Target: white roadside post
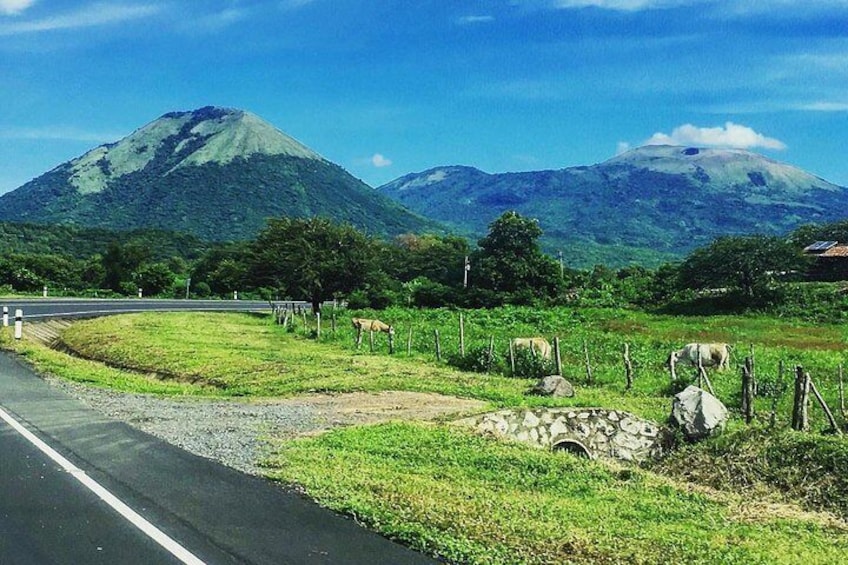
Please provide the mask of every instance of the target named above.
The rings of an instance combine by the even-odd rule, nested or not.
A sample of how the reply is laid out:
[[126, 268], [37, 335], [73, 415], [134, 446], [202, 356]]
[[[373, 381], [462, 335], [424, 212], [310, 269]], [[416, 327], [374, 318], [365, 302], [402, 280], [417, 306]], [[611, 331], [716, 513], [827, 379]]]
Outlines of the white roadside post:
[[233, 291], [233, 300], [238, 300], [238, 291]]
[[21, 309], [17, 309], [15, 312], [15, 317], [14, 338], [18, 340], [22, 339], [23, 312]]
[[48, 294], [48, 288], [45, 284], [43, 287], [43, 298], [47, 298]]
[[142, 288], [138, 288], [138, 298], [141, 299], [143, 295], [143, 291]]
[[3, 306], [2, 313], [2, 323], [3, 327], [8, 327], [9, 325], [9, 310], [8, 306]]

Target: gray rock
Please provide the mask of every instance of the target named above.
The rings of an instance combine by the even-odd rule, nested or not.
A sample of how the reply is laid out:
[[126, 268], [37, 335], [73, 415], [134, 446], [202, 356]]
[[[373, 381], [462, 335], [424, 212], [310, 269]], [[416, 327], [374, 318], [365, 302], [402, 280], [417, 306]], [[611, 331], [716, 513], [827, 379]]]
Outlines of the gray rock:
[[728, 412], [726, 408], [719, 400], [709, 393], [697, 387], [689, 385], [686, 389], [674, 396], [670, 420], [670, 424], [681, 429], [687, 440], [692, 441], [698, 441], [718, 433], [723, 429], [728, 417]]
[[574, 397], [574, 387], [570, 382], [561, 376], [557, 375], [543, 377], [533, 388], [532, 392], [539, 395], [558, 397]]

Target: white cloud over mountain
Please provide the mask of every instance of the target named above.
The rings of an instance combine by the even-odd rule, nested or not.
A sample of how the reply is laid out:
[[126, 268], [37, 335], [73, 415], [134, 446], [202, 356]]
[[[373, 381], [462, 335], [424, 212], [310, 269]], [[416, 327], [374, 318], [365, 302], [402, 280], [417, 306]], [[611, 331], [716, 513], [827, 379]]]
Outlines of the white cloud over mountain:
[[767, 137], [749, 127], [733, 123], [728, 121], [724, 126], [712, 127], [700, 127], [690, 124], [685, 124], [676, 128], [669, 134], [658, 132], [646, 141], [644, 145], [695, 145], [707, 147], [724, 147], [744, 149], [760, 148], [781, 150], [786, 148], [785, 144], [778, 139]]
[[392, 165], [392, 161], [380, 153], [376, 153], [371, 157], [371, 162], [374, 167], [380, 168], [387, 167]]
[[13, 15], [20, 13], [30, 7], [34, 2], [34, 0], [0, 0], [0, 14]]

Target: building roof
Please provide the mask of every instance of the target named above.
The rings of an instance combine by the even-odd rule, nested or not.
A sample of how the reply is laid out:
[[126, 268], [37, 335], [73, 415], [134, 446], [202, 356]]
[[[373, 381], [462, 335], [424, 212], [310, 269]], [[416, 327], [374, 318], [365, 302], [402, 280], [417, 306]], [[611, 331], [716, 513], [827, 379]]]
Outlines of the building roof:
[[848, 257], [848, 245], [838, 245], [828, 249], [819, 255], [822, 257]]
[[839, 243], [836, 241], [817, 241], [812, 244], [804, 248], [803, 252], [806, 253], [817, 254], [821, 254], [834, 247]]

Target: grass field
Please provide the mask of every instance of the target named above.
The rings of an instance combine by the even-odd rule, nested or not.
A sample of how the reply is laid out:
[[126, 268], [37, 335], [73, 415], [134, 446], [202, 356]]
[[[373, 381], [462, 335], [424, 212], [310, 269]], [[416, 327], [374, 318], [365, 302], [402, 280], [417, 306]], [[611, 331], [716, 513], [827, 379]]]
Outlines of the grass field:
[[[573, 458], [520, 445], [484, 439], [446, 424], [397, 423], [345, 429], [312, 438], [280, 443], [277, 454], [264, 463], [270, 477], [303, 485], [322, 504], [350, 514], [375, 529], [424, 551], [462, 563], [837, 563], [848, 549], [846, 523], [826, 513], [805, 511], [786, 501], [797, 500], [809, 509], [828, 509], [845, 517], [848, 510], [827, 501], [845, 498], [845, 485], [834, 477], [848, 476], [848, 449], [843, 439], [785, 431], [791, 393], [778, 395], [777, 431], [763, 430], [773, 399], [758, 398], [759, 425], [749, 432], [736, 417], [725, 439], [688, 448], [653, 471]], [[81, 322], [67, 330], [63, 340], [79, 354], [109, 362], [109, 366], [64, 355], [29, 342], [13, 344], [4, 332], [3, 346], [15, 348], [41, 370], [75, 380], [126, 390], [168, 394], [253, 397], [288, 396], [314, 391], [425, 391], [485, 400], [493, 408], [534, 405], [604, 406], [663, 421], [669, 413], [671, 386], [662, 363], [670, 350], [690, 341], [726, 341], [734, 344], [736, 363], [754, 347], [758, 379], [778, 391], [777, 364], [805, 366], [834, 409], [838, 406], [836, 374], [844, 359], [845, 329], [762, 317], [678, 318], [624, 311], [503, 309], [465, 312], [466, 350], [485, 348], [493, 336], [502, 361], [509, 337], [536, 335], [561, 338], [565, 373], [577, 386], [576, 398], [552, 400], [525, 394], [530, 381], [491, 374], [461, 372], [435, 360], [432, 329], [439, 329], [445, 357], [458, 351], [458, 313], [447, 311], [394, 310], [357, 313], [381, 318], [397, 327], [395, 355], [389, 356], [384, 335], [378, 336], [376, 352], [368, 353], [368, 339], [357, 352], [348, 317], [339, 317], [335, 335], [326, 319], [320, 341], [314, 338], [314, 327], [286, 330], [265, 318], [238, 314], [135, 314]], [[711, 375], [719, 397], [733, 410], [738, 405], [739, 375], [736, 370]], [[629, 342], [636, 376], [633, 390], [625, 392], [621, 348]], [[586, 384], [583, 343], [589, 349], [594, 383]], [[811, 409], [814, 431], [826, 427], [822, 414]], [[691, 476], [684, 456], [696, 462], [701, 476]], [[411, 356], [405, 351], [410, 326], [413, 330]], [[721, 480], [723, 474], [740, 480]]]

